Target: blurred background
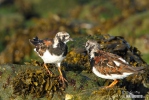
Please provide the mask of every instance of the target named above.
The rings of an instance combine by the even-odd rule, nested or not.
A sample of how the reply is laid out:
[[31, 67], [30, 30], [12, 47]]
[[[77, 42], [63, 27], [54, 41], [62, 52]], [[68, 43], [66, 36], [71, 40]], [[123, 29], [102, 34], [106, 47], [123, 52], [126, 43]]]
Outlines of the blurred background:
[[140, 51], [144, 60], [149, 63], [149, 0], [0, 0], [0, 64], [7, 63], [17, 63], [22, 64], [27, 61], [30, 61], [30, 59], [38, 59], [39, 57], [34, 53], [32, 44], [30, 46], [29, 40], [36, 36], [42, 39], [45, 38], [51, 38], [59, 31], [67, 31], [73, 38], [81, 36], [91, 35], [98, 34], [107, 34], [119, 36], [123, 36], [131, 45], [137, 47]]

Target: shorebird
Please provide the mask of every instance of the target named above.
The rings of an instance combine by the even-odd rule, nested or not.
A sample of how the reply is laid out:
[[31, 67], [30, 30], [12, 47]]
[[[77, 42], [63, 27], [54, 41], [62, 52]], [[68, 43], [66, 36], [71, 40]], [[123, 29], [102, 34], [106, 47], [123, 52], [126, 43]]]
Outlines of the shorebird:
[[60, 77], [60, 81], [61, 79], [63, 83], [68, 81], [63, 77], [63, 75], [61, 69], [61, 63], [66, 56], [68, 51], [68, 47], [67, 47], [66, 43], [70, 41], [74, 41], [73, 40], [67, 32], [58, 32], [53, 39], [45, 39], [41, 40], [37, 38], [39, 37], [36, 37], [31, 40], [29, 40], [31, 44], [33, 44], [35, 46], [34, 50], [38, 55], [44, 62], [44, 66], [50, 75], [51, 73], [52, 75], [51, 70], [50, 72], [46, 64], [49, 63], [54, 63], [58, 69], [58, 70], [60, 74], [59, 79]]
[[122, 79], [132, 74], [137, 74], [135, 73], [142, 72], [144, 68], [145, 67], [135, 67], [131, 65], [125, 60], [121, 57], [115, 54], [108, 52], [106, 52], [102, 50], [100, 50], [100, 46], [99, 45], [96, 41], [92, 40], [88, 40], [86, 43], [85, 47], [89, 56], [90, 60], [90, 64], [92, 68], [92, 71], [95, 75], [104, 79], [110, 79], [115, 80], [108, 86], [106, 87], [109, 88], [115, 86], [118, 82], [119, 79]]

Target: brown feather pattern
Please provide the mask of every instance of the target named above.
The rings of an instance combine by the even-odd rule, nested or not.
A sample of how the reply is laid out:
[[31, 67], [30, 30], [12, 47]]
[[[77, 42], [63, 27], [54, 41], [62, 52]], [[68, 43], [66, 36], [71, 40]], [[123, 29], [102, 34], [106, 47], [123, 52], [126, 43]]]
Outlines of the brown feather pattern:
[[[90, 66], [94, 66], [96, 69], [97, 70], [102, 74], [106, 75], [109, 74], [107, 75], [114, 74], [118, 74], [120, 75], [124, 73], [124, 72], [131, 73], [135, 73], [142, 70], [144, 68], [142, 67], [133, 67], [128, 64], [126, 64], [128, 63], [121, 60], [122, 58], [120, 56], [107, 52], [100, 50], [97, 52], [96, 53], [94, 59], [93, 59], [95, 63], [92, 65]], [[119, 63], [119, 67], [116, 63], [115, 62]]]
[[38, 39], [38, 37], [33, 38], [35, 39], [29, 40], [31, 44], [33, 44], [36, 48], [37, 53], [38, 52], [40, 56], [44, 56], [43, 55], [47, 48], [48, 49], [53, 43], [53, 39], [46, 39], [42, 40]]

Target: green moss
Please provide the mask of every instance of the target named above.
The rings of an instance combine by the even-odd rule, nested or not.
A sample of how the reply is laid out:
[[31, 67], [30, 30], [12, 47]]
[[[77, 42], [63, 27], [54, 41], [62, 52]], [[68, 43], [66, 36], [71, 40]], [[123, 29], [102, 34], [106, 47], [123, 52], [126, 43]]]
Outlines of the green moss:
[[145, 54], [144, 53], [142, 57], [148, 64], [149, 62], [149, 53]]
[[149, 26], [149, 24], [147, 22], [149, 14], [149, 11], [145, 11], [145, 12], [134, 15], [128, 18], [122, 22], [117, 25], [113, 28], [108, 31], [109, 34], [113, 35], [117, 35], [126, 36], [124, 37], [129, 38], [128, 36], [135, 37], [133, 36], [137, 37], [141, 36], [143, 34], [148, 34], [146, 33], [148, 29], [147, 26]]
[[11, 5], [1, 5], [0, 10], [0, 15], [8, 15], [13, 13], [16, 12], [16, 7], [14, 5], [10, 4]]

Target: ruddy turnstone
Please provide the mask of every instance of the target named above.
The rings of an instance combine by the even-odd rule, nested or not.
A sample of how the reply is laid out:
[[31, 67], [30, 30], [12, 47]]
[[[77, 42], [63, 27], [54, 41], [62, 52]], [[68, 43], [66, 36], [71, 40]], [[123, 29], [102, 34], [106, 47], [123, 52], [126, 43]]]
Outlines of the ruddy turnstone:
[[115, 54], [103, 51], [104, 50], [100, 50], [100, 46], [99, 45], [96, 41], [90, 40], [89, 39], [86, 43], [85, 47], [89, 55], [90, 60], [90, 64], [92, 68], [93, 73], [99, 77], [106, 79], [110, 79], [115, 80], [108, 86], [107, 87], [107, 88], [112, 87], [117, 84], [118, 80], [118, 79], [122, 79], [132, 74], [133, 74], [143, 71], [144, 67], [134, 67], [132, 66], [121, 57]]
[[35, 46], [34, 51], [39, 55], [37, 56], [41, 57], [44, 62], [44, 66], [50, 75], [51, 74], [52, 74], [49, 70], [46, 64], [47, 63], [52, 63], [56, 64], [56, 65], [58, 68], [58, 70], [60, 74], [59, 78], [61, 79], [64, 84], [64, 80], [66, 82], [68, 81], [64, 78], [62, 73], [61, 70], [60, 65], [61, 67], [61, 63], [66, 56], [67, 54], [67, 50], [68, 48], [66, 44], [68, 41], [72, 41], [72, 37], [71, 39], [70, 36], [67, 32], [58, 32], [53, 39], [45, 39], [41, 40], [37, 38], [39, 37], [36, 37], [31, 40], [29, 40], [31, 44], [33, 44]]

